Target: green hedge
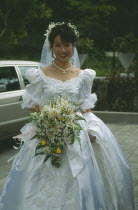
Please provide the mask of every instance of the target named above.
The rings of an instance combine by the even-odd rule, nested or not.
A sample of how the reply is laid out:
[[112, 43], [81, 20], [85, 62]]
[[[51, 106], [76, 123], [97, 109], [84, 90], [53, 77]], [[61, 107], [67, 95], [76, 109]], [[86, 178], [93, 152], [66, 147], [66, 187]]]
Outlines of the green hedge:
[[94, 92], [97, 94], [98, 98], [98, 100], [95, 110], [119, 111], [126, 112], [132, 112], [136, 111], [136, 107], [134, 105], [134, 101], [137, 94], [136, 89], [137, 84], [136, 83], [136, 78], [134, 77], [122, 77], [119, 75], [113, 75], [111, 76], [106, 78], [101, 80], [102, 79], [95, 79], [93, 86], [92, 92]]
[[[115, 72], [116, 73], [125, 73], [125, 69], [124, 68], [120, 62], [118, 58], [119, 57], [115, 57], [115, 59], [113, 62], [113, 57], [106, 56], [104, 51], [100, 49], [96, 49], [94, 48], [90, 54], [88, 56], [86, 60], [81, 68], [83, 69], [88, 68], [94, 69], [96, 71], [96, 75], [99, 76], [109, 76]], [[132, 73], [135, 73], [135, 69], [136, 71], [138, 68], [138, 55], [136, 55], [132, 65], [130, 66], [128, 71]]]

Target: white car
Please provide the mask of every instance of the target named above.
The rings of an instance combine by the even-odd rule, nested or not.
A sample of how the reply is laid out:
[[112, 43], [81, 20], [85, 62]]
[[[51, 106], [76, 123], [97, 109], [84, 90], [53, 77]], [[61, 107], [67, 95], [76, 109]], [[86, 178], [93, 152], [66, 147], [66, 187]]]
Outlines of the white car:
[[39, 68], [40, 63], [39, 62], [27, 61], [0, 61], [0, 141], [7, 139], [11, 137], [12, 137], [20, 132], [20, 129], [25, 123], [28, 118], [28, 111], [21, 108], [22, 96], [25, 90], [26, 86], [29, 82], [25, 77], [25, 73], [27, 69], [35, 67], [35, 68]]

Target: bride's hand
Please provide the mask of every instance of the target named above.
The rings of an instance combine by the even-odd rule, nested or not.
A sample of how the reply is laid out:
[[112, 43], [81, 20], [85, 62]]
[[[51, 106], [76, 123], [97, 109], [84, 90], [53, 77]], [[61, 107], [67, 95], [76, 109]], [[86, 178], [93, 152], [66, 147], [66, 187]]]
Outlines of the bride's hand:
[[89, 135], [89, 136], [91, 143], [94, 143], [96, 140], [96, 136]]
[[80, 110], [82, 114], [85, 114], [87, 112], [92, 112], [91, 109], [86, 109], [84, 112], [81, 108]]
[[35, 107], [34, 108], [30, 108], [29, 111], [34, 112], [39, 112], [40, 110], [40, 109], [39, 105], [35, 105]]

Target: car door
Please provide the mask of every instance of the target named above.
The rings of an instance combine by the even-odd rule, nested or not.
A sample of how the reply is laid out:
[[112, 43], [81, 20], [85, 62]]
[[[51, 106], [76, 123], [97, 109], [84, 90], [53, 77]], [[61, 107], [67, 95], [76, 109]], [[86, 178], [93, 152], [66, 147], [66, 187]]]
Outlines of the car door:
[[24, 121], [27, 115], [27, 110], [21, 110], [21, 104], [22, 96], [25, 90], [22, 90], [21, 88], [19, 76], [17, 71], [14, 65], [12, 66], [0, 66], [0, 140], [3, 140], [9, 136], [13, 135], [20, 132], [21, 125], [23, 125], [23, 121]]

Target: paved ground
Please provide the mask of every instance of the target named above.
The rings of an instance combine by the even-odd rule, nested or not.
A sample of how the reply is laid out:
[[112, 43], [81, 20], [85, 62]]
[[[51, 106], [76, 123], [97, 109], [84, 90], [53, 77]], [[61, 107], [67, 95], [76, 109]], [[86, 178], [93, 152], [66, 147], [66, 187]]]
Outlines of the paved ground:
[[[135, 204], [136, 210], [138, 210], [138, 125], [136, 124], [131, 124], [125, 123], [121, 124], [117, 123], [111, 124], [113, 123], [108, 123], [108, 125], [113, 132], [117, 138], [127, 157], [132, 169], [133, 183], [134, 188], [134, 192]], [[10, 146], [6, 149], [1, 147], [0, 150], [0, 192], [6, 180], [6, 178], [8, 174], [11, 167], [12, 162], [8, 163], [7, 162], [8, 159], [14, 155], [17, 151]]]

